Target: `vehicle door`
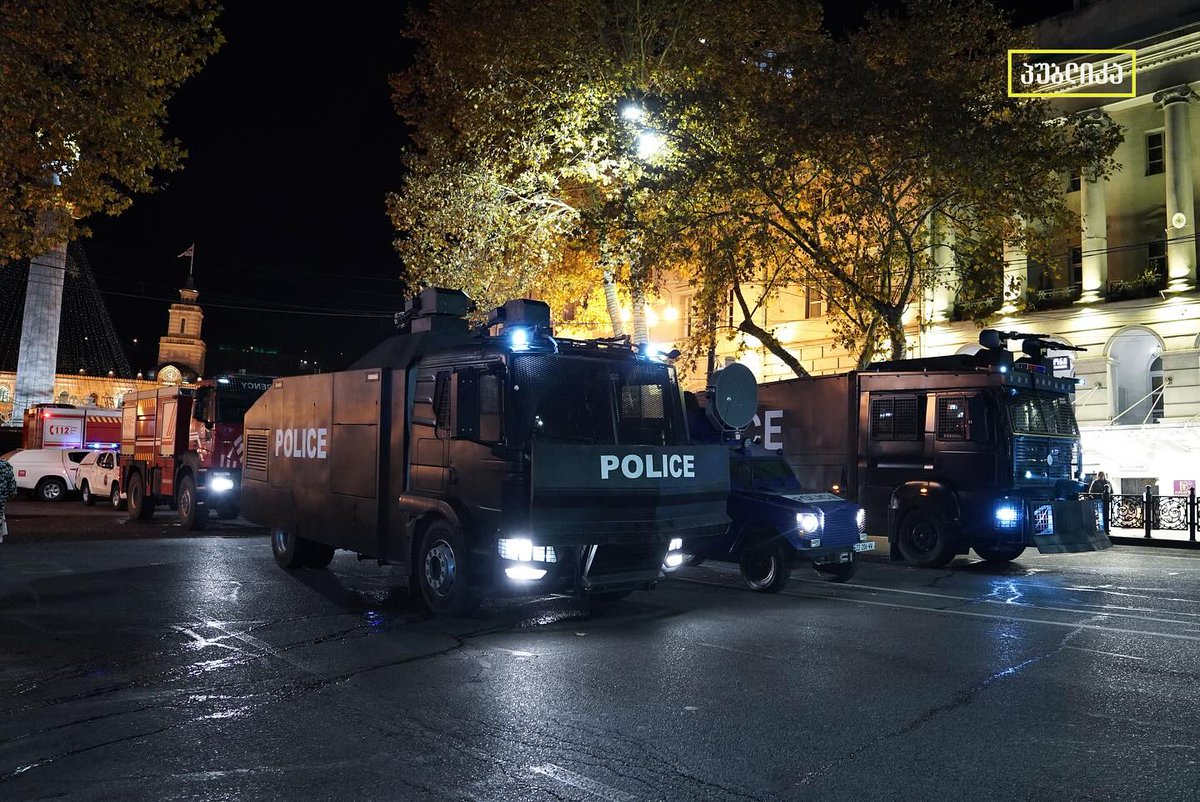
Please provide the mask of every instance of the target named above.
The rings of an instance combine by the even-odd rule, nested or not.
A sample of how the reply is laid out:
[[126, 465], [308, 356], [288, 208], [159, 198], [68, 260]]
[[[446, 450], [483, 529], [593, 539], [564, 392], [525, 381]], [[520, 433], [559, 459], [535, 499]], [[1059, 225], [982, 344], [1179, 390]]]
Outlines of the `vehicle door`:
[[926, 437], [926, 411], [927, 393], [883, 391], [869, 393], [863, 430], [865, 435], [865, 479], [862, 490], [862, 503], [868, 514], [868, 529], [886, 522], [887, 509], [894, 489], [906, 482], [928, 480], [933, 468], [929, 441]]
[[78, 488], [79, 473], [80, 465], [87, 456], [95, 452], [84, 450], [79, 451], [69, 450], [64, 453], [64, 474], [68, 481], [69, 489], [73, 490]]

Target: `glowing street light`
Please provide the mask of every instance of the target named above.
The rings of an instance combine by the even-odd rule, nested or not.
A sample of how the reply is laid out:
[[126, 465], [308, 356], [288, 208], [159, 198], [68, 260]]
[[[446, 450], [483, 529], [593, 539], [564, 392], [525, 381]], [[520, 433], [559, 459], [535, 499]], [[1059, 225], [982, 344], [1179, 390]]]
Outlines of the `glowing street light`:
[[620, 111], [621, 117], [628, 122], [640, 122], [645, 116], [645, 110], [638, 104], [630, 102], [623, 105]]
[[647, 129], [640, 132], [636, 138], [636, 149], [639, 160], [649, 160], [655, 157], [662, 149], [665, 143], [665, 140], [662, 135], [655, 131]]

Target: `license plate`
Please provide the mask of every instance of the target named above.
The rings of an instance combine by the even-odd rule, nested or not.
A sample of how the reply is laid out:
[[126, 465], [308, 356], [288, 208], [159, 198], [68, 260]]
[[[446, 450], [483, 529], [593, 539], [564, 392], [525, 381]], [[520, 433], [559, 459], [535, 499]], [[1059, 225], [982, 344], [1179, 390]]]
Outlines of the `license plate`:
[[853, 549], [856, 552], [862, 552], [875, 550], [876, 544], [872, 541], [865, 541], [854, 544]]

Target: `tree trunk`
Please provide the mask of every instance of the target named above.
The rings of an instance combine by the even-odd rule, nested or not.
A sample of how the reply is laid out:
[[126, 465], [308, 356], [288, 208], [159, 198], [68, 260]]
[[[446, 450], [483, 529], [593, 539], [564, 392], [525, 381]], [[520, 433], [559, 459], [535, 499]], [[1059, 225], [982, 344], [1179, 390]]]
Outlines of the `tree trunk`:
[[789, 351], [769, 332], [747, 318], [738, 325], [738, 330], [755, 337], [772, 353], [781, 359], [799, 377], [810, 377], [810, 373], [803, 367], [793, 354]]
[[907, 358], [906, 346], [906, 335], [901, 318], [901, 313], [897, 312], [888, 316], [886, 321], [888, 328], [888, 334], [891, 352], [891, 359], [898, 360]]
[[857, 359], [857, 369], [864, 370], [872, 361], [877, 349], [877, 340], [880, 321], [880, 317], [876, 314], [872, 319], [864, 335], [864, 342]]
[[620, 337], [625, 335], [624, 327], [621, 317], [621, 310], [614, 275], [611, 271], [606, 270], [603, 275], [604, 287], [607, 311], [609, 315], [614, 337]]
[[633, 341], [635, 345], [641, 345], [649, 342], [648, 329], [646, 319], [646, 309], [644, 292], [636, 286], [632, 291]]

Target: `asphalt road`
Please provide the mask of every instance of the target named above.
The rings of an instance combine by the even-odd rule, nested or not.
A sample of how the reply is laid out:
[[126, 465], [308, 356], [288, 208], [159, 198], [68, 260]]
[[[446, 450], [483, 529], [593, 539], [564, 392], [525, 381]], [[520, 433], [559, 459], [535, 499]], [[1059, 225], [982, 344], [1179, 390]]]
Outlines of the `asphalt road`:
[[264, 536], [55, 542], [0, 545], [0, 799], [310, 799], [634, 800], [909, 799], [1195, 799], [1200, 781], [1200, 560], [1193, 554], [1131, 549], [1072, 557], [1029, 556], [1001, 571], [964, 558], [945, 571], [922, 571], [871, 560], [848, 585], [831, 586], [802, 571], [780, 596], [745, 591], [729, 569], [691, 568], [593, 618], [571, 599], [492, 604], [470, 619], [433, 619], [401, 589], [391, 571], [340, 553], [329, 572], [284, 573], [274, 565]]

